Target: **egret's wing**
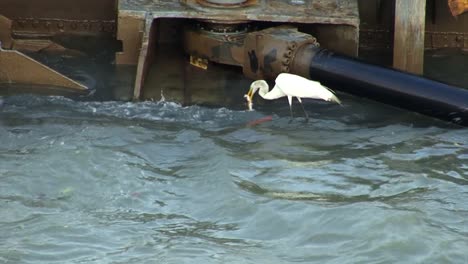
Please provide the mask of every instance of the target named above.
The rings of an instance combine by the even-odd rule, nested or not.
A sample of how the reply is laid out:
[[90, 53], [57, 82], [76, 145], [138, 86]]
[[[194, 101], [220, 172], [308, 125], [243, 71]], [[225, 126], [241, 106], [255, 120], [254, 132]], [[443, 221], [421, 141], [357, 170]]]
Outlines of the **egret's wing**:
[[294, 74], [283, 73], [278, 76], [276, 80], [276, 84], [280, 87], [283, 93], [296, 97], [318, 99], [340, 103], [339, 99], [334, 95], [332, 91], [318, 82], [310, 80]]
[[263, 98], [270, 100], [272, 100], [286, 96], [286, 95], [280, 88], [277, 84], [276, 84], [271, 91], [270, 91], [263, 96]]

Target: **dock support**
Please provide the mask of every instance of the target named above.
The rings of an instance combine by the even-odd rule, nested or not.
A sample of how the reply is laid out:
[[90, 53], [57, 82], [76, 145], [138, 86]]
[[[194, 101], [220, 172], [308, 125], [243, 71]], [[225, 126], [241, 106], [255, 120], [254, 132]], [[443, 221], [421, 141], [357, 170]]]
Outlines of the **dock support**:
[[393, 66], [397, 69], [417, 74], [423, 74], [424, 52], [424, 48], [425, 18], [426, 0], [396, 0], [395, 5], [395, 22]]

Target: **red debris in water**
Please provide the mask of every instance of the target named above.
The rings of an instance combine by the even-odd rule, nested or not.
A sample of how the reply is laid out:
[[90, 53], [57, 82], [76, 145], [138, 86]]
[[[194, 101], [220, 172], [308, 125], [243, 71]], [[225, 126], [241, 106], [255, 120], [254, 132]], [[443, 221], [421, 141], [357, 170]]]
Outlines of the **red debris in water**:
[[265, 117], [251, 121], [246, 125], [248, 126], [254, 126], [262, 123], [271, 121], [272, 120], [272, 116], [267, 116]]

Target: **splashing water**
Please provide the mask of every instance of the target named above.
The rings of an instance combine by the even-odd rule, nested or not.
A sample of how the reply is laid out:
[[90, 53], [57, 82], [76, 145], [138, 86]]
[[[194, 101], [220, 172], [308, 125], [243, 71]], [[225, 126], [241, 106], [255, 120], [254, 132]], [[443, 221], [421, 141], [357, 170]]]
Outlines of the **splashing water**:
[[[0, 113], [0, 263], [260, 263], [323, 262], [330, 263], [393, 262], [462, 263], [467, 261], [468, 177], [468, 137], [465, 129], [456, 129], [434, 120], [391, 108], [345, 97], [343, 108], [320, 103], [305, 104], [312, 116], [308, 124], [298, 118], [289, 125], [289, 108], [283, 101], [263, 106], [253, 112], [195, 106], [183, 106], [168, 101], [135, 103], [123, 102], [86, 102], [57, 97], [15, 96], [4, 98]], [[273, 114], [273, 120], [249, 127], [248, 122]]]

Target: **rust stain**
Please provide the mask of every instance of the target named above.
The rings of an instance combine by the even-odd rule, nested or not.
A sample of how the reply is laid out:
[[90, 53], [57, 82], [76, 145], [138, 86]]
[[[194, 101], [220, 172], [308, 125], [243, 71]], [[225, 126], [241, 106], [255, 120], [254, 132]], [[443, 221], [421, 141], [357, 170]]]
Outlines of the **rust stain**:
[[467, 11], [468, 11], [468, 0], [448, 0], [448, 5], [453, 16], [457, 16]]

